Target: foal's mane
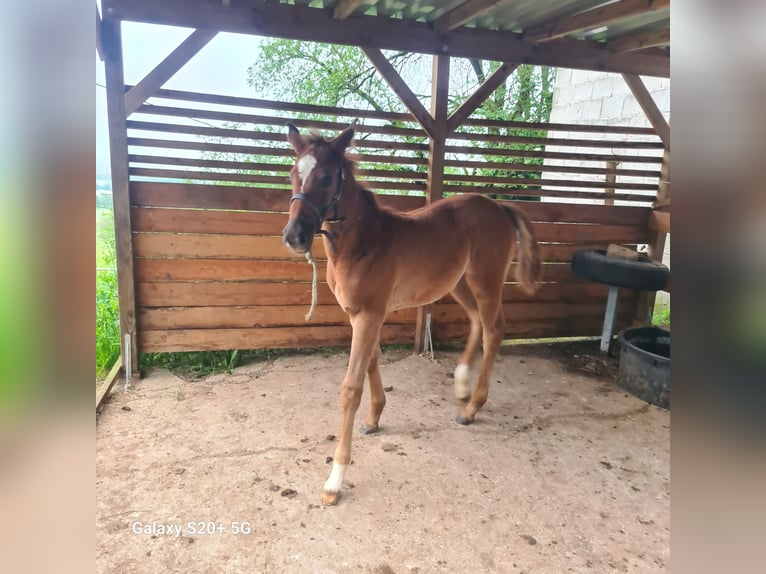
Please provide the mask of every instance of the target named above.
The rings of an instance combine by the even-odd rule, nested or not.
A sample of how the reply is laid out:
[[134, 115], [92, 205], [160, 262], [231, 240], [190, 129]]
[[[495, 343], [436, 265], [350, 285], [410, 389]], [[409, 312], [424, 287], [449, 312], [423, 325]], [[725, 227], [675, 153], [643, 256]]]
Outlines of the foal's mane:
[[[351, 159], [344, 153], [340, 156], [343, 166], [345, 177], [353, 182], [361, 198], [364, 199], [368, 206], [376, 210], [380, 210], [381, 208], [377, 200], [376, 194], [359, 183], [356, 179], [356, 162]], [[311, 131], [305, 138], [307, 146], [322, 147], [330, 148], [330, 143], [326, 138], [316, 131]]]

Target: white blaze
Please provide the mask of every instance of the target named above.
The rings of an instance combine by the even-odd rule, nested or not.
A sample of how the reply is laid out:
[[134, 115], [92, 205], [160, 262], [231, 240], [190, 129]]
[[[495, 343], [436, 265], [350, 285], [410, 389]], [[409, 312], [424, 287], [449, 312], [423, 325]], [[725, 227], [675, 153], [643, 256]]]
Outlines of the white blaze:
[[327, 492], [339, 492], [341, 489], [344, 475], [347, 465], [340, 464], [334, 461], [331, 473], [324, 486], [324, 490]]
[[301, 157], [297, 164], [299, 177], [301, 182], [305, 182], [309, 175], [316, 165], [317, 161], [313, 155], [308, 154]]

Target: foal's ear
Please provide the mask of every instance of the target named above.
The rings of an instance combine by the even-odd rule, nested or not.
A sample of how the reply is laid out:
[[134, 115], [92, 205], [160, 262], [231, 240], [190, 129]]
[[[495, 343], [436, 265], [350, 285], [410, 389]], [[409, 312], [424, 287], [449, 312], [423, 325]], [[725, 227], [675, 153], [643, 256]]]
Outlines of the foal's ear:
[[355, 119], [348, 127], [344, 130], [331, 142], [331, 146], [340, 153], [343, 153], [350, 144], [354, 136], [356, 121]]
[[300, 134], [297, 128], [293, 124], [287, 123], [288, 131], [287, 139], [297, 153], [300, 153], [305, 147], [305, 142], [304, 138]]

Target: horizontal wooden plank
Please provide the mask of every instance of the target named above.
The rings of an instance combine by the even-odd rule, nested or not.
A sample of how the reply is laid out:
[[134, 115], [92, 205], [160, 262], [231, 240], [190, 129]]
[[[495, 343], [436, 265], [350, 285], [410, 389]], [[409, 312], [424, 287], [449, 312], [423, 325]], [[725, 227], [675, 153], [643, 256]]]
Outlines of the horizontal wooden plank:
[[533, 222], [597, 223], [617, 225], [642, 225], [646, 227], [651, 209], [647, 207], [588, 204], [571, 204], [551, 202], [529, 201], [499, 201], [519, 209]]
[[[337, 346], [349, 346], [351, 339], [351, 326], [293, 326], [278, 328], [169, 330], [147, 330], [139, 331], [139, 345], [143, 352], [164, 352], [279, 348], [307, 348]], [[414, 338], [414, 331], [411, 325], [404, 324], [383, 325], [381, 332], [381, 343], [386, 344], [395, 344], [412, 342]]]
[[[143, 307], [200, 306], [209, 306], [224, 307], [228, 306], [305, 305], [307, 312], [311, 301], [311, 283], [251, 282], [207, 282], [203, 283], [181, 282], [136, 283], [138, 306]], [[319, 305], [337, 304], [336, 300], [326, 283], [319, 283], [317, 292]]]
[[611, 242], [618, 243], [645, 243], [649, 237], [647, 227], [612, 225], [565, 223], [534, 223], [533, 228], [538, 241], [546, 242], [575, 243]]
[[[135, 206], [256, 211], [287, 212], [291, 191], [287, 189], [280, 189], [226, 185], [132, 181], [130, 185], [131, 205]], [[387, 194], [376, 194], [379, 203], [384, 206], [406, 211], [420, 207], [426, 203], [424, 197]]]
[[[139, 342], [143, 352], [160, 352], [239, 349], [319, 347], [334, 346], [349, 346], [351, 338], [351, 326], [300, 326], [260, 328], [140, 330]], [[505, 333], [505, 339], [577, 336], [594, 336], [600, 334], [602, 319], [594, 316], [569, 316], [546, 319], [508, 322]], [[467, 323], [441, 323], [435, 322], [432, 327], [435, 342], [464, 341], [470, 328]], [[412, 324], [384, 324], [380, 334], [382, 344], [407, 343], [413, 341], [414, 333]], [[617, 315], [616, 328], [620, 329], [629, 326], [632, 312]]]
[[[279, 237], [266, 237], [237, 235], [167, 234], [133, 233], [134, 254], [136, 258], [192, 258], [243, 259], [300, 259], [290, 251]], [[316, 241], [313, 249], [316, 257], [325, 258], [322, 242]]]
[[[510, 169], [543, 172], [579, 173], [605, 175], [610, 172], [620, 176], [651, 177], [658, 177], [660, 172], [656, 170], [626, 169], [622, 168], [612, 170], [604, 167], [608, 159], [619, 156], [583, 154], [560, 154], [532, 151], [500, 149], [495, 155], [506, 157], [508, 161], [497, 161], [458, 159], [446, 159], [445, 165], [452, 167], [491, 169]], [[269, 147], [205, 141], [186, 141], [151, 138], [129, 137], [128, 146], [210, 152], [217, 152], [229, 155], [256, 155], [279, 158], [294, 158], [294, 151], [288, 148]], [[375, 163], [405, 165], [427, 165], [427, 158], [421, 156], [362, 153], [348, 153], [349, 158], [358, 163]], [[597, 167], [585, 167], [578, 165], [541, 165], [510, 161], [524, 157], [540, 159], [547, 158], [562, 160], [587, 160], [603, 164]], [[650, 157], [641, 159], [646, 163], [660, 163], [661, 157], [654, 159]], [[396, 142], [386, 142], [387, 146], [401, 153], [396, 147]], [[470, 148], [472, 156], [477, 154], [476, 148]], [[362, 140], [356, 146], [361, 147]]]
[[516, 144], [550, 146], [619, 149], [663, 149], [663, 142], [655, 141], [617, 140], [597, 139], [560, 138], [540, 137], [535, 137], [523, 134], [510, 135], [497, 135], [478, 132], [461, 131], [449, 133], [447, 140], [456, 140], [504, 144]]
[[[561, 318], [526, 321], [508, 321], [506, 328], [504, 339], [550, 338], [557, 337], [596, 336], [601, 334], [604, 318], [572, 316]], [[432, 332], [433, 338], [436, 343], [457, 342], [466, 341], [470, 325], [457, 323], [435, 323]], [[632, 313], [627, 313], [623, 316], [617, 315], [615, 330], [619, 330], [630, 325]]]
[[[447, 139], [500, 143], [519, 143], [527, 145], [584, 147], [618, 149], [664, 149], [661, 141], [637, 141], [565, 138], [535, 137], [518, 133], [514, 135], [496, 135], [479, 132], [461, 131], [449, 134]], [[135, 113], [175, 117], [203, 119], [238, 124], [251, 124], [283, 127], [287, 121], [284, 117], [271, 116], [192, 108], [185, 108], [157, 105], [143, 105]], [[366, 124], [357, 124], [356, 129], [357, 133], [368, 133], [411, 137], [427, 137], [421, 128], [409, 128], [386, 125]], [[348, 122], [342, 122], [312, 119], [292, 118], [290, 120], [297, 128], [340, 131], [347, 127]]]
[[[150, 182], [131, 182], [132, 205], [183, 208], [244, 210], [286, 212], [290, 195], [289, 191], [246, 187]], [[500, 201], [518, 207], [532, 221], [570, 222], [639, 225], [647, 225], [651, 210], [646, 207], [575, 204], [533, 201]], [[382, 205], [401, 210], [415, 209], [424, 205], [425, 201], [423, 197], [377, 194], [377, 199]]]
[[[279, 158], [289, 158], [293, 159], [295, 155], [293, 149], [210, 142], [211, 141], [188, 141], [132, 137], [128, 139], [128, 146], [138, 147], [185, 150], [191, 151], [218, 152], [227, 156], [238, 155], [252, 156], [256, 155]], [[389, 155], [362, 153], [348, 153], [347, 157], [356, 163], [374, 163], [410, 165], [427, 165], [427, 158], [418, 156]], [[632, 174], [630, 170], [619, 170], [621, 175], [627, 175], [652, 176], [655, 172], [645, 171], [638, 171]]]
[[[189, 307], [144, 308], [139, 310], [139, 328], [149, 330], [250, 328], [287, 326], [322, 325], [347, 325], [349, 321], [347, 314], [337, 304], [333, 305], [318, 305], [310, 322], [305, 321], [306, 305], [277, 306]], [[525, 302], [504, 304], [504, 310], [507, 322], [549, 319], [572, 316], [587, 317], [604, 317], [605, 302], [587, 303], [547, 303]], [[440, 303], [432, 307], [432, 322], [437, 323], [468, 323], [470, 319], [458, 303]], [[385, 318], [388, 324], [409, 324], [415, 329], [416, 308], [393, 311]], [[617, 312], [628, 313], [634, 308], [635, 300], [621, 300]]]
[[[282, 259], [304, 261], [285, 246], [280, 236], [234, 235], [212, 235], [193, 233], [178, 234], [162, 233], [133, 233], [133, 249], [136, 258], [191, 259]], [[609, 225], [538, 223], [534, 224], [538, 241], [574, 244], [581, 244], [583, 249], [594, 244], [623, 243], [633, 244], [646, 242], [648, 235], [647, 229], [642, 227], [628, 227]], [[323, 242], [318, 237], [314, 242], [312, 249], [315, 258], [321, 260], [327, 257]], [[553, 260], [560, 260], [559, 256]]]
[[131, 211], [131, 223], [135, 232], [158, 232], [212, 234], [247, 235], [269, 235], [276, 236], [281, 235], [282, 231], [288, 220], [288, 215], [284, 213], [271, 213], [247, 211], [235, 211], [187, 209], [145, 208], [133, 207]]
[[[208, 103], [242, 107], [317, 114], [338, 115], [347, 117], [379, 119], [415, 122], [415, 118], [409, 113], [402, 113], [324, 106], [248, 98], [174, 90], [160, 89], [152, 97], [200, 103]], [[481, 118], [469, 118], [461, 125], [488, 127], [533, 129], [538, 130], [590, 132], [599, 133], [618, 133], [642, 135], [655, 135], [653, 128], [623, 126], [520, 122], [497, 120], [488, 120]]]
[[534, 173], [566, 173], [604, 176], [609, 175], [654, 178], [659, 178], [660, 170], [620, 169], [613, 169], [605, 167], [586, 167], [578, 165], [531, 164], [522, 162], [480, 161], [457, 159], [447, 159], [444, 166], [466, 169], [489, 169], [522, 171]]
[[[218, 307], [232, 306], [305, 305], [307, 310], [311, 299], [311, 286], [309, 282], [300, 283], [264, 282], [229, 282], [165, 282], [153, 283], [137, 282], [138, 305], [142, 307], [213, 306]], [[516, 284], [508, 283], [504, 286], [503, 295], [504, 302], [564, 302], [582, 304], [590, 302], [606, 302], [609, 287], [605, 285], [583, 282], [578, 283], [550, 283], [541, 285], [537, 292], [532, 295], [525, 293]], [[318, 305], [336, 304], [336, 300], [326, 283], [320, 282], [318, 286]], [[620, 299], [636, 297], [635, 292], [622, 289], [620, 293]], [[455, 303], [449, 295], [441, 300], [442, 303]]]
[[[531, 197], [542, 197], [568, 199], [579, 199], [604, 201], [604, 192], [598, 192], [551, 189], [538, 189], [526, 187], [509, 187], [498, 185], [477, 186], [465, 185], [445, 184], [442, 189], [447, 193], [478, 193], [483, 195], [500, 196]], [[653, 203], [656, 199], [656, 194], [650, 194], [644, 195], [619, 192], [611, 196], [619, 200], [646, 203]]]
[[[127, 120], [126, 125], [129, 130], [136, 130], [163, 133], [170, 133], [194, 135], [215, 138], [221, 138], [244, 139], [250, 141], [260, 141], [275, 142], [287, 145], [286, 133], [268, 132], [230, 128], [224, 128], [195, 125], [185, 125], [162, 122], [150, 122], [134, 120]], [[351, 144], [357, 148], [386, 149], [428, 151], [428, 145], [424, 143], [359, 138]]]
[[[535, 158], [599, 162], [600, 165], [607, 161], [616, 161], [620, 163], [647, 163], [658, 164], [662, 162], [662, 155], [640, 155], [604, 153], [558, 152], [543, 150], [517, 149], [510, 147], [447, 145], [445, 149], [446, 153], [465, 154], [473, 156], [493, 156], [523, 158]], [[281, 143], [281, 148], [274, 147], [271, 155], [280, 155], [284, 152], [292, 154], [292, 150], [286, 146], [286, 135], [279, 133], [229, 128], [223, 128], [194, 125], [184, 125], [160, 122], [152, 122], [130, 120], [126, 122], [128, 130], [161, 133], [185, 134], [218, 139], [246, 140], [249, 144], [255, 141]], [[429, 146], [424, 143], [358, 138], [351, 143], [355, 149], [411, 151], [427, 152]], [[131, 140], [136, 138], [131, 133]]]
[[[286, 213], [275, 213], [189, 209], [141, 208], [133, 207], [131, 213], [134, 232], [161, 232], [191, 234], [259, 235], [280, 236], [288, 218]], [[574, 243], [610, 241], [620, 243], [645, 243], [648, 236], [647, 227], [637, 225], [613, 225], [586, 223], [551, 223], [534, 221], [533, 226], [537, 239], [541, 242]], [[543, 210], [538, 210], [535, 219], [539, 218]], [[526, 215], [528, 210], [522, 206], [522, 210]], [[271, 246], [276, 244], [272, 241], [267, 241]]]
[[[162, 169], [151, 168], [129, 167], [129, 174], [134, 177], [142, 177], [164, 179], [248, 183], [258, 183], [287, 188], [291, 185], [287, 174], [279, 176], [246, 174], [247, 173], [211, 172], [188, 170]], [[375, 189], [398, 190], [412, 190], [425, 191], [425, 182], [389, 181], [375, 180], [374, 185]]]
[[[287, 177], [293, 163], [271, 163], [244, 161], [218, 160], [135, 154], [129, 154], [129, 160], [133, 169], [131, 174], [194, 179], [210, 179], [226, 181], [241, 181], [287, 185], [281, 178]], [[469, 175], [449, 172], [444, 175], [445, 181], [464, 182], [475, 184], [488, 183], [498, 183], [506, 185], [524, 185], [591, 188], [602, 189], [608, 187], [612, 189], [643, 190], [657, 191], [657, 183], [641, 183], [617, 181], [607, 182], [603, 179], [575, 180], [527, 178], [504, 176]], [[425, 171], [417, 171], [413, 169], [371, 169], [356, 169], [357, 179], [388, 179], [425, 180], [427, 175]], [[527, 166], [516, 163], [516, 167], [529, 172], [561, 172], [588, 175], [587, 169], [574, 166]], [[136, 164], [145, 165], [182, 166], [196, 168], [209, 168], [217, 171], [201, 173], [193, 170], [186, 171], [174, 170], [169, 175], [161, 174], [156, 169], [152, 172], [140, 171]], [[253, 171], [268, 172], [260, 175], [243, 173], [233, 174], [226, 170], [235, 170], [241, 172]], [[511, 164], [502, 168], [511, 170]], [[605, 169], [592, 170], [605, 173]], [[421, 185], [412, 187], [420, 190]]]
[[[208, 280], [242, 281], [247, 280], [310, 280], [310, 268], [303, 258], [294, 255], [282, 243], [281, 238], [270, 238], [251, 236], [238, 236], [147, 234], [134, 234], [133, 241], [136, 264], [141, 270], [136, 272], [147, 281]], [[543, 265], [542, 280], [548, 282], [568, 282], [581, 280], [571, 273], [568, 265], [556, 263]], [[326, 257], [322, 243], [316, 243], [313, 249], [316, 258]], [[317, 264], [320, 280], [325, 278], [325, 264], [320, 260]], [[509, 277], [514, 277], [516, 266], [515, 262], [510, 266]], [[278, 260], [275, 264], [267, 259]]]
[[519, 185], [585, 188], [606, 189], [604, 188], [634, 190], [657, 191], [657, 183], [634, 183], [617, 181], [608, 183], [604, 180], [575, 180], [531, 178], [498, 176], [467, 175], [446, 173], [444, 177], [444, 181], [463, 182], [475, 185], [483, 183], [497, 183], [505, 185]]
[[469, 146], [447, 145], [445, 149], [446, 153], [462, 154], [473, 156], [491, 156], [525, 158], [535, 158], [565, 160], [586, 161], [597, 162], [601, 164], [608, 161], [615, 161], [619, 163], [645, 163], [660, 164], [662, 160], [662, 155], [635, 155], [607, 153], [554, 152], [545, 150], [536, 150], [505, 148], [486, 146]]
[[163, 89], [156, 91], [153, 97], [181, 101], [187, 101], [199, 103], [207, 103], [249, 108], [255, 108], [302, 113], [330, 115], [338, 115], [353, 118], [364, 119], [362, 118], [415, 122], [415, 118], [409, 113], [402, 113], [372, 110], [365, 110], [357, 108], [345, 108], [287, 102], [283, 102], [259, 99], [212, 94], [206, 94], [187, 91]]
[[[169, 117], [193, 118], [218, 121], [236, 124], [251, 124], [284, 127], [288, 121], [298, 128], [312, 130], [341, 131], [350, 125], [347, 121], [342, 122], [313, 119], [281, 117], [192, 108], [185, 108], [157, 105], [143, 105], [135, 113], [158, 115]], [[392, 135], [407, 137], [418, 137], [427, 138], [427, 134], [419, 127], [415, 128], [398, 127], [389, 125], [369, 124], [356, 124], [355, 132], [360, 133], [366, 133]]]

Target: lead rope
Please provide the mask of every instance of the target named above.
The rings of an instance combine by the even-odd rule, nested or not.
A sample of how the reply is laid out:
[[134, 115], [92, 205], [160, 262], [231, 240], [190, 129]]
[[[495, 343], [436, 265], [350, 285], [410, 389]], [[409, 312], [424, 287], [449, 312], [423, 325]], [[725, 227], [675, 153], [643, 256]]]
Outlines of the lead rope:
[[423, 355], [428, 355], [431, 361], [434, 361], [434, 352], [432, 336], [431, 329], [431, 321], [432, 317], [431, 313], [427, 313], [425, 319], [425, 332], [423, 350]]
[[307, 262], [312, 266], [313, 272], [312, 282], [311, 305], [309, 310], [305, 317], [306, 322], [310, 321], [313, 315], [317, 302], [317, 286], [318, 280], [316, 263], [311, 252], [312, 251], [307, 251], [305, 255]]

